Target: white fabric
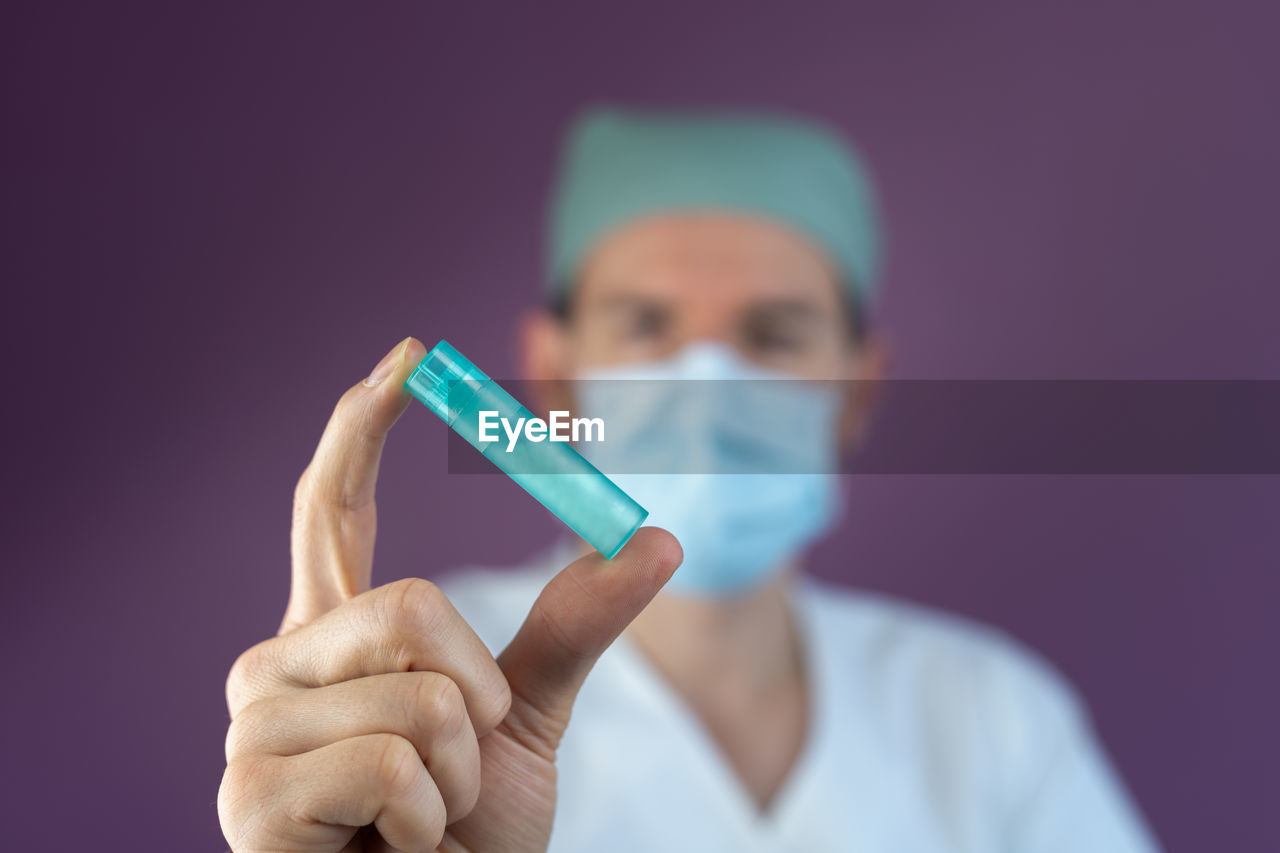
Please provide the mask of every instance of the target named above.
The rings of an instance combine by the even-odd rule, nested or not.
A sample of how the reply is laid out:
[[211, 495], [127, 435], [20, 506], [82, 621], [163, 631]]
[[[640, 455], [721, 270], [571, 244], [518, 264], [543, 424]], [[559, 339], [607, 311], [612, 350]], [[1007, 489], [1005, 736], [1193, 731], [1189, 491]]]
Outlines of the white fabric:
[[[802, 580], [794, 596], [814, 691], [807, 744], [767, 813], [761, 815], [704, 729], [625, 635], [605, 653], [583, 687], [559, 753], [559, 803], [551, 846], [553, 853], [645, 851], [770, 851], [880, 853], [1144, 853], [1158, 849], [1096, 743], [1082, 708], [1064, 682], [1030, 653], [991, 629], [901, 602]], [[496, 654], [507, 644], [546, 580], [574, 557], [563, 545], [522, 569], [472, 570], [440, 582], [460, 612]]]

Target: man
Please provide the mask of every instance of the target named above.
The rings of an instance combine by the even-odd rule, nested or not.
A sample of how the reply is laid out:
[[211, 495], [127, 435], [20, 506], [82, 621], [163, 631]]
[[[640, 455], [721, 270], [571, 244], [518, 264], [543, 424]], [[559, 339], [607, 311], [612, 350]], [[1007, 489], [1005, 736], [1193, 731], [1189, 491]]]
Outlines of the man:
[[[853, 155], [828, 130], [777, 115], [667, 114], [602, 110], [583, 117], [570, 136], [552, 215], [550, 305], [522, 325], [523, 364], [553, 403], [629, 415], [595, 458], [654, 515], [611, 562], [570, 542], [519, 570], [462, 573], [442, 588], [410, 578], [368, 592], [374, 535], [374, 483], [385, 434], [409, 401], [401, 386], [425, 350], [408, 338], [341, 399], [295, 494], [292, 596], [279, 634], [242, 654], [227, 683], [231, 722], [218, 814], [233, 850], [594, 851], [604, 850], [1105, 851], [1150, 851], [1153, 843], [1107, 764], [1070, 689], [1033, 657], [992, 631], [906, 605], [825, 587], [798, 574], [801, 553], [837, 519], [836, 456], [856, 442], [870, 402], [859, 390], [882, 374], [882, 357], [864, 314], [876, 282], [878, 231], [867, 182]], [[698, 379], [730, 409], [672, 427], [667, 390]], [[804, 380], [789, 406], [764, 406], [735, 391], [755, 378]]]

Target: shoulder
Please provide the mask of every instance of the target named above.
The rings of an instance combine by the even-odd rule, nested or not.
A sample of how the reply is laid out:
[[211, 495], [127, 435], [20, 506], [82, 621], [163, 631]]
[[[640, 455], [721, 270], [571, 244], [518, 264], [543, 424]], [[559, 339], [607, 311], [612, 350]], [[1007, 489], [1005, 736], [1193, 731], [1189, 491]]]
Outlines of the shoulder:
[[1069, 681], [1040, 654], [997, 628], [971, 619], [882, 595], [851, 590], [807, 579], [802, 592], [824, 657], [838, 679], [856, 684], [859, 695], [876, 698], [869, 704], [886, 736], [919, 737], [921, 730], [940, 731], [1006, 759], [1006, 767], [1033, 763], [1082, 722], [1087, 712]]
[[1157, 849], [1094, 734], [1086, 707], [1066, 678], [1041, 655], [1000, 630], [974, 620], [887, 597], [806, 580], [801, 596], [810, 620], [817, 659], [837, 700], [831, 713], [848, 729], [864, 733], [861, 755], [875, 755], [896, 774], [899, 794], [919, 796], [922, 810], [932, 805], [954, 813], [991, 816], [983, 832], [1014, 850], [1051, 849], [1153, 851]]
[[862, 658], [861, 663], [879, 662], [882, 669], [903, 666], [911, 670], [992, 682], [1011, 682], [1010, 686], [1052, 695], [1054, 700], [1070, 704], [1078, 701], [1067, 681], [1045, 657], [998, 628], [967, 617], [877, 593], [858, 591], [820, 581], [805, 579], [802, 594], [811, 615], [819, 625], [822, 638], [838, 656], [842, 653]]

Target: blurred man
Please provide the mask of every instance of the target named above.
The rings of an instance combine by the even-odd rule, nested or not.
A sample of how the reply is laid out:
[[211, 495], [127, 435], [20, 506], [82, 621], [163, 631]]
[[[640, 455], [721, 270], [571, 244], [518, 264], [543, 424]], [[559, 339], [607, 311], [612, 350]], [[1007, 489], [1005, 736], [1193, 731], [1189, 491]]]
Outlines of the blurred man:
[[[568, 541], [518, 570], [463, 572], [442, 587], [412, 578], [369, 591], [374, 534], [374, 484], [383, 440], [409, 399], [401, 386], [425, 350], [409, 338], [341, 399], [295, 494], [292, 593], [280, 634], [241, 655], [227, 683], [231, 722], [218, 813], [235, 851], [301, 850], [592, 851], [1151, 851], [1153, 843], [1100, 751], [1078, 700], [1050, 670], [1001, 635], [955, 618], [819, 584], [800, 575], [798, 559], [838, 518], [837, 456], [856, 441], [867, 414], [866, 381], [882, 376], [882, 353], [865, 314], [877, 282], [879, 233], [868, 183], [853, 154], [826, 129], [780, 116], [605, 111], [585, 115], [570, 133], [552, 215], [548, 308], [529, 317], [521, 330], [524, 366], [551, 400], [608, 416], [627, 407], [631, 427], [596, 451], [603, 467], [654, 514], [613, 561]], [[727, 390], [713, 415], [673, 426], [665, 393], [623, 393], [626, 378], [660, 389], [702, 379], [711, 391], [778, 376], [806, 381], [787, 406], [768, 406]]]

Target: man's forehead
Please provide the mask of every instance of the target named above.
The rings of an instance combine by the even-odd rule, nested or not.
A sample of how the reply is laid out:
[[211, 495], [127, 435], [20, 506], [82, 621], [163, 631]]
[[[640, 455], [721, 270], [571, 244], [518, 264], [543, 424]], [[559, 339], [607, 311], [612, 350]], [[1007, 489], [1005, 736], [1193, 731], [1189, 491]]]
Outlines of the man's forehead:
[[643, 277], [645, 286], [679, 286], [688, 275], [706, 279], [736, 279], [739, 286], [747, 286], [754, 282], [768, 287], [795, 280], [835, 279], [834, 264], [821, 248], [787, 226], [761, 218], [734, 213], [696, 212], [666, 214], [631, 223], [606, 236], [593, 250], [583, 270], [583, 281], [602, 280], [612, 284], [611, 290]]
[[681, 303], [714, 302], [720, 307], [775, 319], [808, 320], [826, 314], [824, 306], [808, 294], [781, 294], [754, 292], [737, 292], [731, 300], [718, 300], [705, 294], [690, 294], [682, 299], [675, 293], [646, 291], [642, 289], [621, 289], [598, 294], [593, 301], [597, 311], [622, 314], [652, 312], [665, 312], [679, 307]]

